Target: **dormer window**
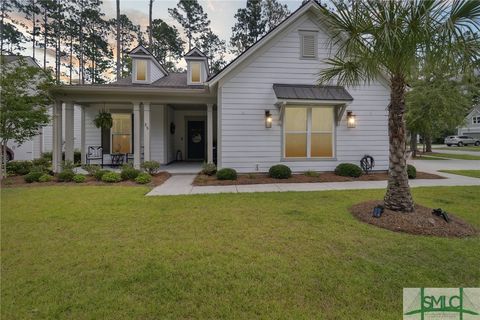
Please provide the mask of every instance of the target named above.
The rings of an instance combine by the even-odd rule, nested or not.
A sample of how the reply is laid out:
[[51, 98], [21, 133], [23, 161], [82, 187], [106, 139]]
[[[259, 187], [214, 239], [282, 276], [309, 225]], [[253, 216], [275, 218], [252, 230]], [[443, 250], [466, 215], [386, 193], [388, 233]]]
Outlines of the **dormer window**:
[[317, 57], [318, 46], [317, 33], [316, 31], [301, 31], [299, 32], [300, 38], [300, 46], [301, 58], [306, 59], [316, 59]]
[[147, 60], [139, 59], [137, 60], [136, 61], [136, 80], [139, 81], [146, 81], [147, 79]]
[[200, 83], [201, 81], [201, 63], [199, 62], [191, 62], [191, 82], [194, 83]]

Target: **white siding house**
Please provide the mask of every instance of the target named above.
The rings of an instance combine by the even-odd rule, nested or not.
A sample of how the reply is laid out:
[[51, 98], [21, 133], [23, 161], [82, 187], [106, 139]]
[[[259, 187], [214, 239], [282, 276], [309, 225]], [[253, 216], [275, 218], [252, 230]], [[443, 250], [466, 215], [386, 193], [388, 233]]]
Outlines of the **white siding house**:
[[[387, 110], [390, 98], [388, 82], [384, 79], [362, 86], [345, 88], [337, 86], [317, 84], [318, 74], [331, 52], [329, 35], [322, 25], [321, 9], [314, 0], [304, 4], [288, 18], [215, 75], [208, 75], [208, 62], [204, 54], [195, 48], [185, 54], [187, 69], [186, 73], [168, 73], [141, 45], [132, 51], [133, 68], [132, 76], [107, 85], [83, 86], [61, 86], [54, 90], [57, 100], [54, 117], [56, 127], [74, 116], [60, 109], [60, 104], [81, 106], [80, 127], [85, 129], [80, 142], [83, 162], [88, 159], [88, 146], [102, 147], [104, 164], [112, 162], [112, 154], [124, 153], [138, 167], [142, 161], [153, 160], [166, 164], [176, 161], [197, 161], [216, 162], [219, 168], [231, 167], [240, 172], [266, 172], [273, 164], [284, 163], [294, 171], [330, 171], [343, 162], [357, 163], [367, 154], [374, 157], [377, 170], [388, 170], [388, 149]], [[100, 110], [106, 110], [114, 116], [114, 127], [105, 131], [95, 127], [92, 122]], [[53, 141], [58, 156], [62, 136], [57, 129]], [[67, 158], [71, 157], [73, 141], [66, 140], [65, 147]]]
[[480, 106], [476, 106], [466, 117], [463, 126], [458, 128], [458, 135], [463, 135], [470, 136], [475, 138], [480, 139]]

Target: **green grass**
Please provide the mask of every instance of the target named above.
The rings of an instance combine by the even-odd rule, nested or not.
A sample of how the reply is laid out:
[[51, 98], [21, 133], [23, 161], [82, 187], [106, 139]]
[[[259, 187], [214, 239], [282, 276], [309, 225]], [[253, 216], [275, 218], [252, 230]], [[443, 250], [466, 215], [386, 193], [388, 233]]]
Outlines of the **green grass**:
[[412, 159], [417, 160], [446, 160], [448, 161], [449, 159], [440, 158], [436, 157], [427, 156], [424, 155], [418, 156]]
[[[346, 211], [350, 206], [363, 200], [383, 198], [383, 190], [374, 190], [206, 195], [163, 197], [143, 197], [148, 188], [138, 187], [39, 187], [2, 189], [1, 258], [1, 319], [327, 319], [400, 319], [402, 310], [402, 288], [407, 287], [479, 287], [480, 269], [473, 267], [480, 262], [480, 238], [452, 239], [418, 236], [396, 233], [359, 222]], [[480, 187], [456, 187], [418, 188], [413, 191], [417, 202], [427, 206], [444, 208], [479, 227]]]
[[450, 173], [453, 174], [465, 176], [477, 178], [480, 178], [480, 170], [440, 170], [440, 172]]
[[469, 160], [480, 160], [480, 156], [473, 155], [467, 154], [458, 154], [442, 153], [438, 153], [434, 152], [436, 153], [428, 153], [428, 157], [439, 157], [452, 159]]
[[451, 146], [453, 147], [448, 147], [434, 148], [434, 150], [445, 150], [466, 151], [473, 151], [480, 152], [480, 146], [465, 146], [461, 147]]

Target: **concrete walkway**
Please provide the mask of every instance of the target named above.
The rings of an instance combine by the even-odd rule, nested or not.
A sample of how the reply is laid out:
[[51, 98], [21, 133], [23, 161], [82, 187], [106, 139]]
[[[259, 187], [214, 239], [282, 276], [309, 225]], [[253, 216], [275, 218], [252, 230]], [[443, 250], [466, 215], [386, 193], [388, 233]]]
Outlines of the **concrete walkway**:
[[[163, 184], [150, 191], [147, 196], [185, 195], [194, 194], [240, 193], [259, 192], [276, 192], [299, 191], [313, 191], [336, 190], [365, 189], [381, 189], [386, 187], [388, 181], [363, 181], [343, 182], [321, 183], [289, 183], [244, 185], [218, 186], [191, 186], [196, 175], [173, 175]], [[453, 186], [469, 186], [476, 185], [480, 186], [480, 179], [461, 176], [443, 173], [436, 173], [449, 178], [447, 179], [428, 179], [410, 180], [410, 187]]]

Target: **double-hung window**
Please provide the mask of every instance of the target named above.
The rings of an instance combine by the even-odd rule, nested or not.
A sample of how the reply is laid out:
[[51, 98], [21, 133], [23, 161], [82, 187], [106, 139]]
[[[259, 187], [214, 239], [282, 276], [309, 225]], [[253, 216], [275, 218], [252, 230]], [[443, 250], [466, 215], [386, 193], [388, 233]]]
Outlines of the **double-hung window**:
[[129, 113], [113, 113], [112, 115], [113, 125], [111, 129], [111, 153], [132, 153], [132, 115]]
[[480, 124], [480, 116], [473, 116], [472, 119], [473, 124]]
[[334, 154], [334, 107], [295, 107], [286, 107], [284, 117], [284, 158], [333, 158]]

